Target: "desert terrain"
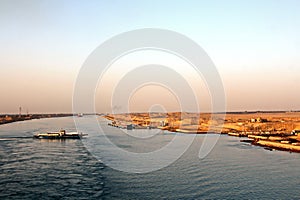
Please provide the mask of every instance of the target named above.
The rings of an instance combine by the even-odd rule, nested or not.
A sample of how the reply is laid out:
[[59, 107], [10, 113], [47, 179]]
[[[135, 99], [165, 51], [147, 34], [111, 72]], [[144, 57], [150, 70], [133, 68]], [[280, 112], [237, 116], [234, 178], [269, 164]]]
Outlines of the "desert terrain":
[[185, 113], [180, 112], [160, 113], [137, 113], [115, 114], [108, 114], [103, 117], [111, 121], [109, 125], [120, 128], [135, 129], [157, 128], [174, 132], [201, 134], [211, 133], [226, 134], [230, 136], [244, 137], [248, 137], [251, 143], [257, 145], [264, 146], [276, 149], [300, 152], [300, 111], [280, 111], [268, 112], [259, 111], [255, 112], [244, 112], [212, 113]]

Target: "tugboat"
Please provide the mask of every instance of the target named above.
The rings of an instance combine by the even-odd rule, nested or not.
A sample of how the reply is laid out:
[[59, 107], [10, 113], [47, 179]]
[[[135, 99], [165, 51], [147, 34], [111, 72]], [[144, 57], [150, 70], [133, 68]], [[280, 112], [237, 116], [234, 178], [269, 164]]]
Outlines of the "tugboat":
[[55, 132], [39, 133], [34, 135], [33, 137], [39, 139], [80, 139], [84, 136], [88, 134], [77, 133], [79, 132], [74, 132], [66, 133], [66, 131], [64, 130], [60, 130], [59, 132]]

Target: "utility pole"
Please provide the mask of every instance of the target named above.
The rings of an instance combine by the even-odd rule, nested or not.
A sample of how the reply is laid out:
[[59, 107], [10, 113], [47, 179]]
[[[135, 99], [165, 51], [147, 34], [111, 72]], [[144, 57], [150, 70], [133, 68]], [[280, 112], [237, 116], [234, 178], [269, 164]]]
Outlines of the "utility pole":
[[21, 114], [22, 108], [20, 105], [19, 110], [19, 118], [21, 118]]

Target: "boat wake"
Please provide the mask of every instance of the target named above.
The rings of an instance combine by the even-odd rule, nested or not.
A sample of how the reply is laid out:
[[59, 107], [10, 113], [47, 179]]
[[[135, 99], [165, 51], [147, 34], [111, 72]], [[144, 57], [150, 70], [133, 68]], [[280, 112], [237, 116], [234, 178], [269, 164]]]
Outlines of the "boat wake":
[[12, 140], [21, 139], [32, 139], [32, 136], [6, 136], [4, 137], [0, 137], [0, 141]]

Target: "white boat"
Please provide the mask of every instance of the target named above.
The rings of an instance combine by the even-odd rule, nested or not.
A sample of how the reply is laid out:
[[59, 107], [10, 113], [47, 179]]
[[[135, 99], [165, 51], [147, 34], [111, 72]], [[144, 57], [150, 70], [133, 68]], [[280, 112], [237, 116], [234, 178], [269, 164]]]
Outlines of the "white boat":
[[67, 133], [65, 130], [61, 130], [58, 132], [53, 132], [39, 133], [34, 135], [33, 137], [39, 139], [81, 139], [82, 137], [87, 135], [88, 134], [84, 134], [76, 132], [71, 132]]

